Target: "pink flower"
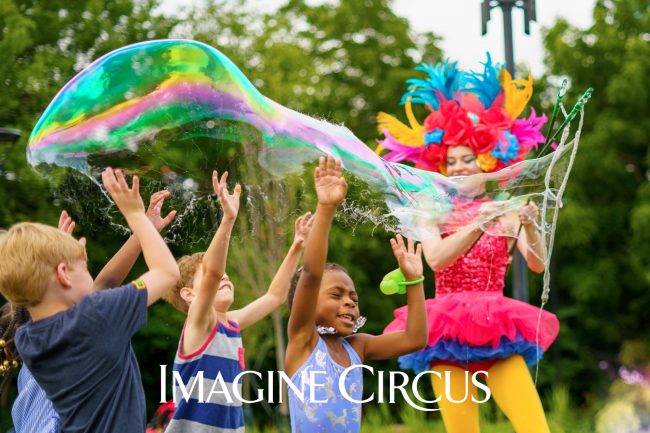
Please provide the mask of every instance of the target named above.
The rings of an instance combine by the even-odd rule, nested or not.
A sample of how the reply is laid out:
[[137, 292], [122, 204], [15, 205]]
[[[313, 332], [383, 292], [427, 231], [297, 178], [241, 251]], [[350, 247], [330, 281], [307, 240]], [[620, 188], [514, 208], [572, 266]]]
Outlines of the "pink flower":
[[467, 145], [470, 137], [473, 131], [473, 122], [464, 114], [461, 116], [455, 117], [449, 120], [445, 128], [444, 127], [445, 134], [443, 137], [443, 144], [451, 146], [458, 145]]
[[425, 118], [424, 123], [424, 129], [426, 132], [430, 132], [436, 129], [443, 129], [444, 131], [444, 126], [445, 120], [442, 115], [440, 111], [434, 111]]

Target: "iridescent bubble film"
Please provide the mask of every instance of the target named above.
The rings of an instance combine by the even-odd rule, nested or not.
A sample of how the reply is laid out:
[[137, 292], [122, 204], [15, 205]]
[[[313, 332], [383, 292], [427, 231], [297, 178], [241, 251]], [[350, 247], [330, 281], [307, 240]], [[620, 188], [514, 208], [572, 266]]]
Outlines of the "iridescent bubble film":
[[[384, 160], [346, 128], [293, 111], [263, 96], [231, 61], [216, 49], [200, 42], [185, 40], [159, 40], [127, 46], [101, 57], [78, 74], [58, 93], [36, 125], [29, 140], [27, 155], [30, 164], [47, 173], [51, 167], [70, 167], [84, 176], [57, 175], [56, 180], [68, 188], [67, 198], [92, 213], [92, 201], [85, 198], [100, 191], [83, 177], [94, 181], [105, 166], [122, 167], [129, 173], [140, 174], [144, 189], [169, 188], [173, 194], [173, 204], [181, 213], [170, 233], [177, 232], [176, 242], [186, 239], [186, 233], [201, 230], [196, 218], [204, 220], [206, 228], [214, 224], [205, 211], [210, 205], [209, 177], [213, 168], [233, 171], [231, 178], [246, 186], [248, 210], [257, 209], [269, 218], [291, 206], [304, 207], [305, 203], [285, 199], [289, 189], [299, 196], [313, 186], [311, 164], [325, 154], [341, 159], [344, 170], [351, 183], [350, 194], [343, 207], [343, 221], [362, 223], [366, 221], [422, 240], [434, 226], [444, 233], [472, 224], [480, 224], [498, 234], [517, 236], [517, 226], [490, 224], [496, 216], [512, 213], [529, 200], [536, 201], [541, 211], [536, 225], [545, 234], [550, 234], [561, 194], [576, 149], [566, 131], [556, 151], [539, 159], [527, 160], [498, 172], [459, 178], [453, 178]], [[279, 202], [271, 202], [270, 190], [283, 192], [271, 195]], [[101, 214], [111, 208], [106, 200]]]

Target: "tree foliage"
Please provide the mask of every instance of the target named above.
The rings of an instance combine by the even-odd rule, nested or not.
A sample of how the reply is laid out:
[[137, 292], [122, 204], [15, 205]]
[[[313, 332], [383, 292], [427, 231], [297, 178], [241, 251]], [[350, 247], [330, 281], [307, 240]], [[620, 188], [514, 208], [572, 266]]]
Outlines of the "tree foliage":
[[555, 284], [564, 315], [561, 319], [563, 336], [569, 335], [573, 347], [567, 355], [578, 362], [579, 367], [562, 374], [563, 381], [584, 392], [606, 377], [598, 372], [597, 363], [604, 360], [611, 366], [616, 364], [615, 355], [624, 339], [649, 338], [650, 281], [649, 277], [650, 237], [650, 155], [648, 143], [650, 132], [647, 77], [650, 72], [650, 11], [646, 2], [638, 0], [597, 1], [594, 11], [594, 24], [588, 29], [576, 29], [561, 19], [545, 33], [546, 58], [551, 74], [566, 76], [570, 79], [571, 88], [567, 97], [573, 99], [588, 87], [596, 89], [586, 108], [586, 122], [582, 133], [581, 146], [566, 193], [565, 206], [561, 213], [555, 250]]

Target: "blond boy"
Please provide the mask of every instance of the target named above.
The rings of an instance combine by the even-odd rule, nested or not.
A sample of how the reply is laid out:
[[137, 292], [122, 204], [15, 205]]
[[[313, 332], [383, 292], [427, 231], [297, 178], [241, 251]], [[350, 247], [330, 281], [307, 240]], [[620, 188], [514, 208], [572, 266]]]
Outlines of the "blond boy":
[[145, 403], [139, 369], [130, 342], [132, 335], [146, 323], [146, 308], [162, 296], [179, 279], [179, 271], [172, 255], [153, 224], [145, 214], [137, 177], [133, 177], [133, 187], [129, 187], [121, 171], [108, 168], [101, 174], [104, 185], [128, 223], [142, 249], [149, 270], [134, 282], [115, 289], [96, 292], [93, 279], [88, 271], [85, 246], [62, 230], [36, 223], [16, 224], [0, 236], [0, 291], [10, 302], [27, 307], [32, 320], [16, 331], [15, 343], [21, 357], [60, 415], [62, 432], [143, 432], [145, 427]]

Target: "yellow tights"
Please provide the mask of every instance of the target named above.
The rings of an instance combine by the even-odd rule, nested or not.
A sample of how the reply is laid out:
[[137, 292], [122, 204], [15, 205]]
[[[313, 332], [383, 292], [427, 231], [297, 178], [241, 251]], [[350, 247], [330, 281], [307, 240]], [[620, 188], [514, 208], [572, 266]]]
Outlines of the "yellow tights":
[[[486, 382], [491, 392], [491, 396], [510, 421], [517, 433], [550, 433], [539, 396], [524, 360], [521, 356], [515, 355], [497, 362], [488, 371]], [[436, 396], [442, 396], [438, 404], [447, 433], [480, 433], [478, 404], [472, 401], [472, 396], [479, 401], [484, 400], [484, 392], [479, 397], [477, 388], [471, 381], [471, 372], [467, 380], [467, 398], [462, 402], [458, 403], [447, 400], [445, 387], [449, 386], [450, 398], [455, 401], [462, 400], [466, 392], [465, 370], [459, 367], [444, 365], [434, 366], [431, 370], [440, 373], [440, 378], [433, 374], [431, 376], [433, 388]], [[445, 372], [449, 372], [450, 379], [449, 384], [445, 384]]]

